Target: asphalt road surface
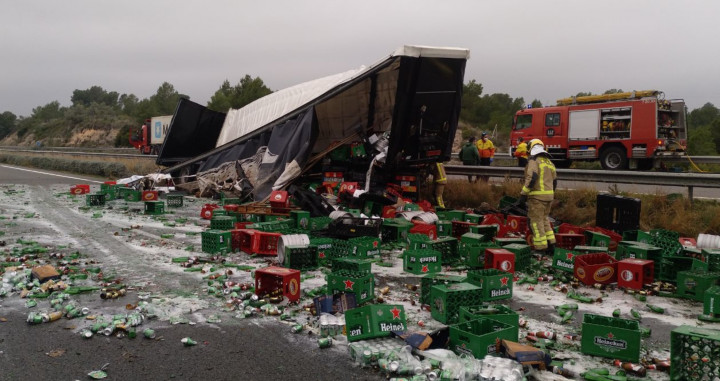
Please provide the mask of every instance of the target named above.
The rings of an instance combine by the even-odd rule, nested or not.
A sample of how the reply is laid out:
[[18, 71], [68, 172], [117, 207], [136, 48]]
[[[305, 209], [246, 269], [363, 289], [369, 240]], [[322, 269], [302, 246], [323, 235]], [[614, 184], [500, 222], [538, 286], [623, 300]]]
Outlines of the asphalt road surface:
[[[385, 378], [377, 372], [357, 367], [352, 363], [345, 347], [318, 348], [316, 337], [306, 333], [292, 334], [288, 324], [266, 318], [236, 319], [224, 314], [220, 323], [174, 324], [168, 321], [151, 320], [139, 327], [156, 329], [156, 340], [97, 335], [87, 341], [79, 337], [78, 330], [87, 323], [82, 319], [64, 320], [31, 326], [25, 322], [30, 310], [25, 307], [25, 300], [15, 297], [0, 298], [0, 380], [89, 380], [88, 373], [105, 367], [109, 380], [379, 380]], [[6, 184], [25, 185], [24, 194], [31, 193], [22, 203], [33, 204], [37, 212], [50, 222], [50, 228], [38, 225], [27, 232], [26, 239], [56, 234], [60, 241], [72, 236], [77, 245], [106, 268], [117, 267], [117, 271], [138, 284], [143, 274], [131, 274], [151, 270], [139, 264], [129, 263], [124, 274], [122, 260], [114, 257], [120, 251], [129, 254], [121, 241], [109, 237], [118, 227], [74, 217], [74, 213], [55, 201], [57, 189], [67, 190], [71, 184], [85, 183], [97, 186], [101, 179], [0, 165], [0, 187], [4, 190], [11, 189]], [[125, 298], [102, 301], [96, 295], [79, 295], [75, 300], [95, 313], [124, 311], [125, 304], [138, 304], [139, 293], [129, 292]], [[145, 292], [168, 292], [167, 288], [182, 287], [190, 283], [170, 274], [158, 274]], [[189, 336], [199, 343], [195, 346], [184, 347], [180, 340]], [[11, 213], [6, 208], [0, 214]]]

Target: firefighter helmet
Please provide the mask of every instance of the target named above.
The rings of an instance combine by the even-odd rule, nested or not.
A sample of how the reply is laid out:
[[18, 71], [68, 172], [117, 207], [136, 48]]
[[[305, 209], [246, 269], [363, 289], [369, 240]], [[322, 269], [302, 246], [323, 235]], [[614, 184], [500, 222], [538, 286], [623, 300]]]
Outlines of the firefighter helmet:
[[528, 143], [528, 147], [531, 156], [534, 156], [540, 153], [545, 153], [544, 144], [540, 139], [533, 139]]
[[528, 144], [528, 148], [531, 149], [535, 146], [539, 144], [539, 145], [544, 147], [544, 146], [543, 142], [539, 139], [532, 139]]

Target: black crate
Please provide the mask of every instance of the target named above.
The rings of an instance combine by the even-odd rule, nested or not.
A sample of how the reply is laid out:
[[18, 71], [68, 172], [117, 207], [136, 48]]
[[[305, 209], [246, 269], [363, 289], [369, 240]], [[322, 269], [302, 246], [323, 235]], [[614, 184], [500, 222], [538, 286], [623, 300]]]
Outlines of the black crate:
[[349, 238], [367, 236], [376, 237], [380, 237], [380, 232], [382, 223], [382, 219], [359, 218], [353, 217], [342, 217], [332, 221], [328, 227], [328, 235], [338, 238]]
[[641, 208], [641, 199], [605, 194], [598, 194], [597, 198], [596, 219], [595, 225], [607, 229], [620, 233], [630, 230], [637, 230], [639, 227]]

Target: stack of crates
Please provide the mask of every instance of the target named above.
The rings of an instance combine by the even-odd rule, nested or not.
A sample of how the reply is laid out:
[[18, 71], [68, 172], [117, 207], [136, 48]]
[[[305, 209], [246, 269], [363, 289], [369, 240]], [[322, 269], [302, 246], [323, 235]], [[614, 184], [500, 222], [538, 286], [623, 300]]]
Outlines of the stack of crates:
[[524, 272], [528, 270], [531, 264], [532, 252], [532, 247], [526, 244], [515, 243], [507, 245], [501, 247], [515, 254], [515, 271]]
[[682, 246], [679, 241], [679, 233], [672, 231], [661, 229], [654, 229], [649, 232], [652, 236], [650, 244], [660, 248], [663, 250], [662, 255], [664, 257], [676, 256], [681, 252]]
[[356, 237], [348, 240], [352, 248], [350, 255], [356, 257], [374, 257], [380, 255], [380, 239], [375, 237]]
[[458, 283], [463, 282], [467, 279], [465, 276], [448, 274], [432, 274], [421, 278], [420, 303], [423, 304], [430, 304], [430, 292], [432, 287], [436, 285], [446, 285]]
[[431, 240], [427, 235], [421, 234], [414, 234], [412, 233], [408, 235], [408, 249], [424, 249], [429, 247]]
[[702, 248], [701, 254], [705, 261], [708, 265], [708, 270], [713, 272], [720, 271], [720, 249], [714, 249]]
[[482, 269], [480, 270], [472, 270], [468, 271], [468, 282], [481, 288], [482, 301], [485, 302], [508, 299], [512, 298], [513, 282], [513, 275], [503, 271], [495, 269]]
[[313, 245], [309, 245], [307, 246], [286, 246], [285, 249], [283, 266], [285, 267], [304, 271], [317, 269], [319, 265], [318, 251], [318, 247]]
[[465, 264], [467, 266], [470, 268], [484, 268], [485, 262], [485, 250], [489, 248], [499, 248], [499, 246], [492, 242], [482, 242], [480, 243], [462, 243], [460, 246], [460, 256], [464, 258]]
[[336, 244], [334, 239], [330, 238], [316, 237], [310, 237], [310, 245], [313, 245], [317, 247], [318, 260], [318, 264], [324, 266], [328, 265], [332, 259], [336, 257], [335, 252], [336, 252], [335, 248]]
[[459, 322], [464, 322], [474, 320], [480, 318], [487, 318], [508, 324], [519, 329], [519, 315], [517, 312], [506, 306], [501, 304], [481, 304], [483, 305], [471, 306], [464, 306], [460, 308], [459, 315]]
[[448, 237], [452, 235], [452, 222], [448, 220], [439, 220], [436, 222], [437, 236], [440, 237]]
[[459, 254], [458, 240], [453, 237], [442, 237], [430, 242], [430, 248], [434, 250], [442, 252], [442, 264], [445, 265], [456, 263], [461, 261], [461, 258]]
[[395, 331], [403, 332], [407, 328], [405, 312], [403, 305], [377, 304], [373, 304], [362, 307], [351, 309], [345, 312], [345, 323], [347, 338], [349, 342], [389, 336]]
[[231, 251], [231, 231], [208, 230], [201, 232], [201, 246], [203, 252], [212, 254], [217, 253], [227, 253]]
[[670, 351], [671, 355], [671, 359], [670, 380], [717, 380], [720, 366], [720, 331], [712, 329], [708, 329], [684, 325], [674, 329], [671, 333]]
[[165, 205], [163, 201], [145, 201], [144, 204], [144, 214], [149, 215], [161, 215], [165, 213], [164, 205], [165, 207]]
[[438, 251], [430, 249], [406, 249], [403, 254], [403, 269], [407, 272], [418, 275], [432, 273], [438, 273], [442, 271], [442, 253]]
[[373, 273], [367, 274], [360, 272], [354, 272], [343, 270], [327, 274], [327, 291], [333, 294], [351, 292], [355, 294], [356, 300], [359, 304], [370, 301], [374, 298], [374, 277]]
[[465, 354], [480, 359], [488, 355], [492, 355], [499, 352], [499, 341], [506, 340], [514, 342], [518, 342], [518, 328], [510, 325], [506, 323], [488, 318], [479, 318], [474, 320], [462, 322], [458, 324], [450, 326], [449, 331], [450, 349], [460, 355]]
[[704, 301], [704, 298], [706, 290], [713, 286], [720, 284], [720, 272], [709, 272], [702, 270], [690, 270], [686, 271], [681, 271], [677, 273], [677, 287], [676, 296], [697, 301]]
[[458, 283], [443, 285], [443, 284], [432, 286], [430, 292], [430, 298], [431, 316], [436, 320], [445, 324], [455, 324], [459, 319], [459, 311], [460, 307], [465, 306], [477, 305], [482, 303], [482, 288], [470, 283], [462, 282]]

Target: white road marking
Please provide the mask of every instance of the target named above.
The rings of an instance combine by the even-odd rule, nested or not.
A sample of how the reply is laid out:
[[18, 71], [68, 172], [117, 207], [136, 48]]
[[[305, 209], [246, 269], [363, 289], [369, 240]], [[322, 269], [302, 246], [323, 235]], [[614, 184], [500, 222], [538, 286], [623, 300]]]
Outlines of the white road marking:
[[5, 165], [0, 165], [0, 167], [30, 172], [40, 174], [53, 176], [71, 179], [81, 180], [83, 181], [97, 183], [99, 184], [103, 182], [100, 181], [92, 180], [76, 177], [56, 174], [45, 172], [27, 169], [26, 168], [16, 167]]

